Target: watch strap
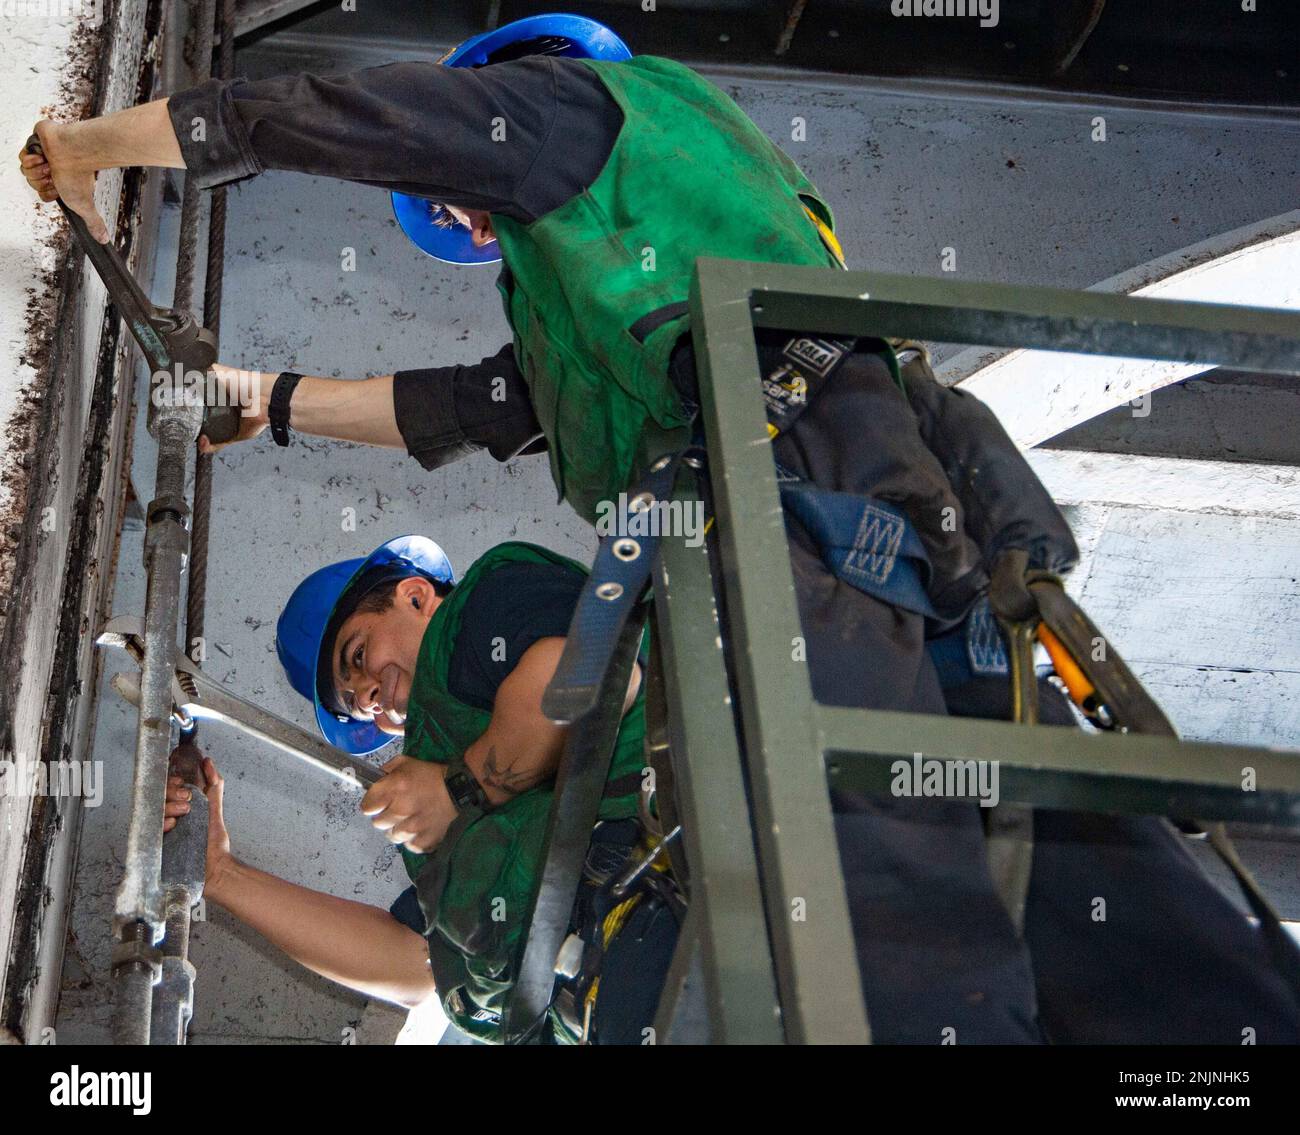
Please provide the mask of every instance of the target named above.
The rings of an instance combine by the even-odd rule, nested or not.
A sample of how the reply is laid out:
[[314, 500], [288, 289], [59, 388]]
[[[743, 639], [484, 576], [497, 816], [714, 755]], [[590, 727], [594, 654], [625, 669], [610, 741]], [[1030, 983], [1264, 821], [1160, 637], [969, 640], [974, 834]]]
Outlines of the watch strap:
[[296, 386], [303, 376], [294, 372], [285, 371], [279, 374], [273, 386], [268, 406], [268, 421], [273, 439], [277, 445], [283, 447], [289, 445], [289, 424], [291, 399]]
[[448, 763], [445, 782], [451, 800], [461, 815], [470, 812], [481, 813], [487, 811], [490, 805], [485, 791], [463, 760], [459, 759]]

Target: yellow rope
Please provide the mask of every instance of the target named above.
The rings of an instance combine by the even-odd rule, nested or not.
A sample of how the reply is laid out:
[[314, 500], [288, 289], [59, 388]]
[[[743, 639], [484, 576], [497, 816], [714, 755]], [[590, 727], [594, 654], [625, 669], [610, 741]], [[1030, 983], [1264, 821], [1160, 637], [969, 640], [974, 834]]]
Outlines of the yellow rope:
[[[640, 900], [641, 894], [636, 894], [614, 908], [607, 914], [602, 924], [602, 952], [608, 948], [609, 944], [625, 923], [632, 910]], [[593, 981], [584, 999], [584, 1007], [594, 1007], [600, 983], [599, 974]]]
[[[601, 925], [602, 952], [606, 951], [614, 937], [620, 932], [632, 911], [642, 898], [642, 894], [637, 893], [613, 908], [605, 917]], [[584, 1009], [589, 1019], [597, 998], [600, 982], [600, 976], [596, 975], [584, 998]], [[662, 873], [670, 870], [670, 864], [662, 856], [651, 865], [651, 869]], [[647, 853], [653, 852], [659, 844], [651, 845], [647, 839], [642, 844], [642, 850]]]
[[837, 259], [841, 268], [846, 268], [846, 262], [841, 245], [834, 233], [808, 206], [803, 206], [805, 212], [817, 228], [824, 242]]

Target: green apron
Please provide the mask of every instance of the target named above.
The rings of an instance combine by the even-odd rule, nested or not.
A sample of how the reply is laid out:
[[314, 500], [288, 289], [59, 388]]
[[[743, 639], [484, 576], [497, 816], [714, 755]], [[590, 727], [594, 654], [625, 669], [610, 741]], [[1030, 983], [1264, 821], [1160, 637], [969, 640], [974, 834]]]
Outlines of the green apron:
[[592, 523], [599, 501], [615, 500], [634, 474], [641, 436], [648, 423], [671, 429], [687, 422], [668, 374], [668, 359], [677, 340], [689, 327], [683, 309], [697, 256], [840, 268], [841, 264], [804, 208], [810, 209], [830, 231], [834, 218], [812, 184], [723, 92], [680, 63], [648, 56], [622, 62], [586, 60], [622, 108], [625, 120], [605, 167], [590, 187], [529, 225], [495, 214], [492, 218], [506, 268], [499, 282], [518, 360], [549, 447], [551, 470], [560, 495]]
[[[468, 824], [458, 818], [434, 853], [420, 854], [401, 849], [409, 875], [415, 882], [425, 920], [434, 982], [449, 1017], [462, 1029], [483, 1040], [497, 1040], [505, 997], [513, 984], [526, 927], [523, 923], [540, 879], [552, 787], [548, 784], [524, 792]], [[515, 541], [496, 546], [476, 561], [435, 611], [423, 637], [408, 706], [404, 753], [417, 759], [446, 763], [461, 756], [487, 729], [491, 714], [456, 698], [448, 688], [448, 670], [464, 605], [478, 583], [495, 568], [512, 563], [559, 564], [587, 573], [580, 564], [535, 545]], [[636, 815], [644, 755], [644, 696], [640, 693], [624, 718], [612, 760], [609, 784], [624, 794], [605, 797], [598, 812], [601, 819], [625, 819]]]

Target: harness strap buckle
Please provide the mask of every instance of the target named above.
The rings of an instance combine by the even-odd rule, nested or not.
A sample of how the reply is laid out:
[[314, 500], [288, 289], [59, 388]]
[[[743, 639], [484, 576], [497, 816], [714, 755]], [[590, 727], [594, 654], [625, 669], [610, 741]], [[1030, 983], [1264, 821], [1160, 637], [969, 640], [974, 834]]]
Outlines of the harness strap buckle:
[[644, 478], [629, 492], [620, 494], [610, 532], [601, 538], [593, 566], [580, 595], [557, 668], [542, 698], [543, 713], [557, 724], [570, 724], [588, 714], [595, 706], [602, 681], [625, 623], [647, 588], [661, 538], [660, 525], [648, 522], [642, 515], [670, 497], [680, 464], [704, 460], [703, 448], [689, 447], [655, 460]]

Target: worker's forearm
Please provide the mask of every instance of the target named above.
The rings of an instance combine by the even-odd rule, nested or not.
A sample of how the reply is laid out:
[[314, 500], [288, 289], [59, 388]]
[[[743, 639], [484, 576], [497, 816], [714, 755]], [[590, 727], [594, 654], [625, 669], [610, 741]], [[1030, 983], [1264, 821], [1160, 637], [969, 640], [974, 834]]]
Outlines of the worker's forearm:
[[557, 772], [563, 744], [563, 730], [550, 725], [554, 732], [553, 739], [547, 732], [536, 742], [511, 749], [495, 742], [487, 732], [465, 751], [464, 764], [481, 786], [490, 806], [500, 806], [520, 794], [552, 778]]
[[[306, 376], [297, 383], [290, 404], [289, 425], [296, 432], [346, 441], [403, 449], [406, 445], [396, 421], [393, 396], [393, 376], [387, 375], [360, 380], [344, 380]], [[277, 374], [262, 373], [257, 384], [259, 420], [264, 423], [269, 420], [269, 403]]]
[[[488, 728], [465, 752], [464, 763], [481, 785], [491, 805], [499, 805], [529, 789], [556, 776], [568, 729], [545, 718], [541, 711], [542, 693], [558, 665], [565, 640], [559, 636], [540, 639], [531, 645], [498, 690]], [[640, 664], [635, 663], [623, 704], [624, 715], [634, 703], [640, 684]]]
[[393, 396], [393, 376], [387, 375], [361, 380], [338, 380], [308, 376], [299, 382], [291, 402], [290, 425], [296, 431], [335, 439], [396, 448], [406, 448], [396, 420]]
[[217, 879], [209, 880], [205, 896], [232, 913], [305, 967], [358, 992], [408, 1007], [416, 1005], [434, 992], [425, 940], [382, 909], [310, 890], [233, 860]]
[[47, 155], [61, 163], [68, 163], [68, 167], [88, 171], [135, 166], [185, 167], [181, 151], [167, 111], [166, 98], [83, 121], [48, 125], [50, 134], [46, 141]]

